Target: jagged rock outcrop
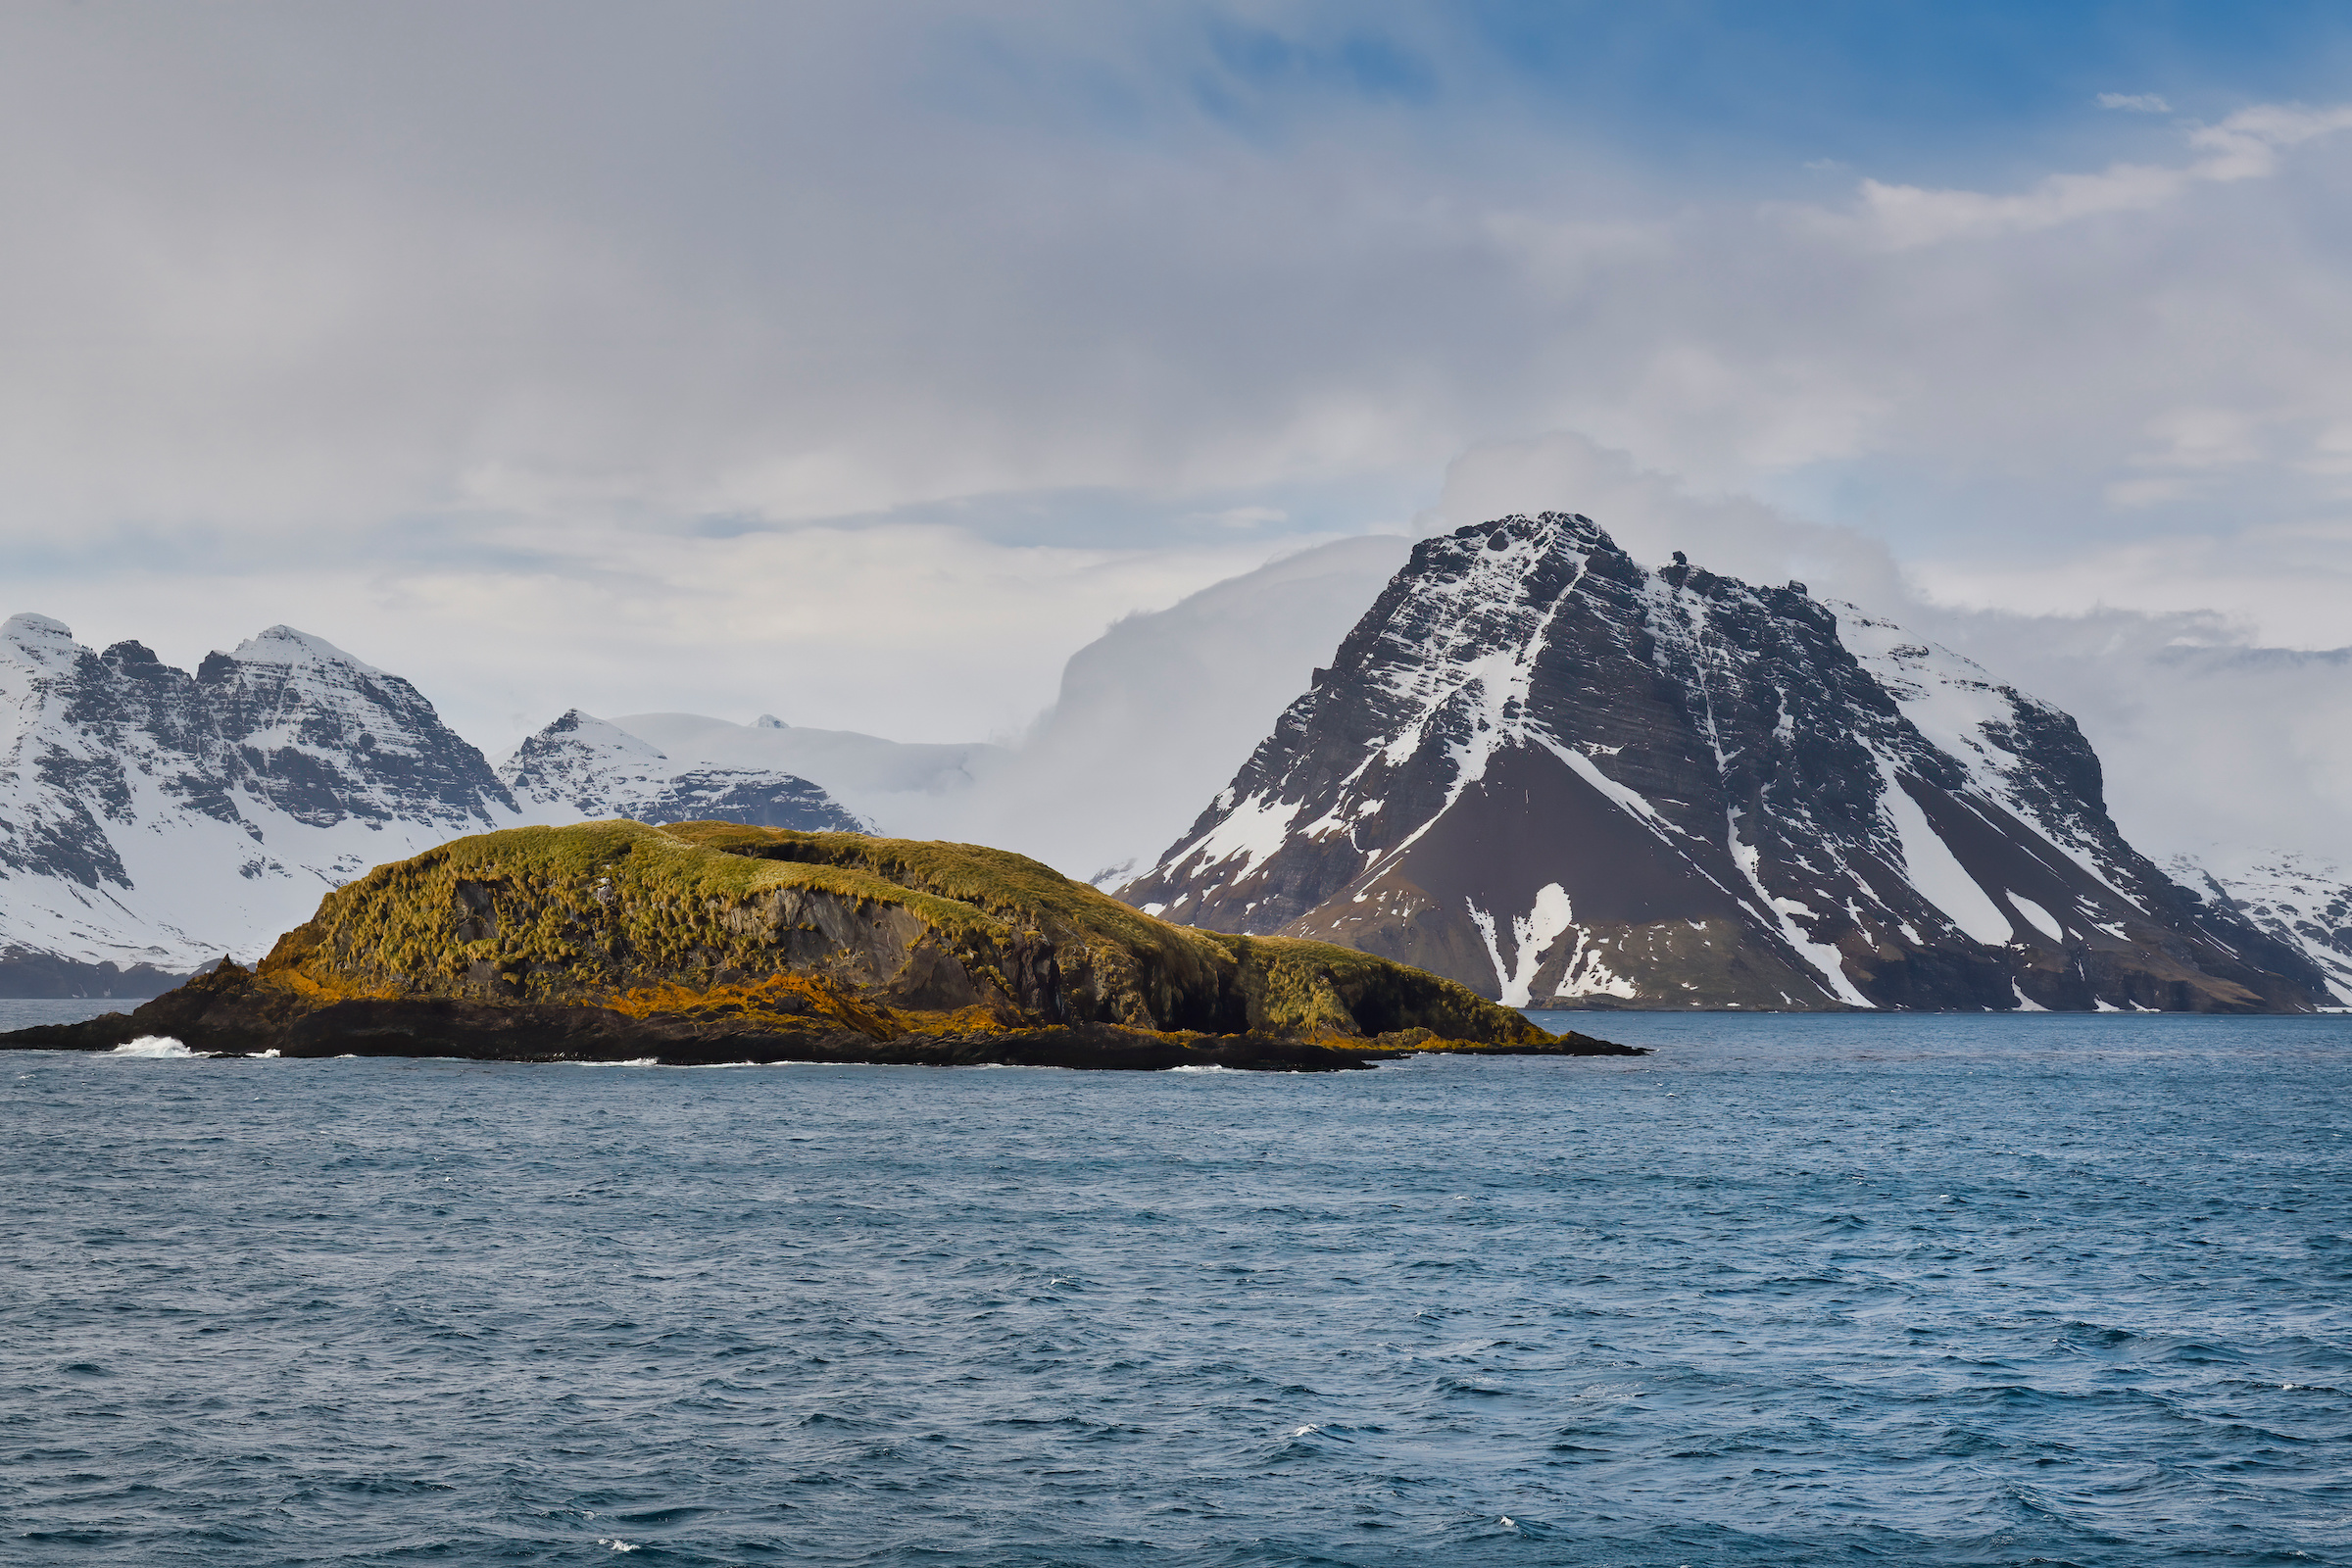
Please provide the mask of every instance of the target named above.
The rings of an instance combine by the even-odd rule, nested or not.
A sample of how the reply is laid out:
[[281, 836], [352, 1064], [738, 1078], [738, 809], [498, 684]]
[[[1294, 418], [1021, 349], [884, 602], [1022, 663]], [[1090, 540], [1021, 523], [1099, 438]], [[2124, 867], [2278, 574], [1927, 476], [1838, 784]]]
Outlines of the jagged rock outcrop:
[[2105, 810], [2098, 760], [2070, 717], [1886, 622], [1814, 600], [1800, 584], [1758, 588], [1686, 564], [1644, 570], [1588, 517], [1512, 516], [1426, 541], [1195, 827], [1120, 896], [1150, 912], [1217, 930], [1317, 937], [1419, 965], [1515, 1004], [1544, 1006], [2305, 1009], [2324, 1000], [2323, 979], [2301, 953], [2173, 882], [2125, 842]]
[[163, 970], [182, 974], [229, 947], [252, 953], [315, 906], [320, 893], [374, 865], [453, 836], [517, 821], [514, 802], [476, 750], [449, 730], [414, 686], [284, 625], [204, 660], [194, 675], [164, 664], [140, 643], [121, 642], [100, 653], [76, 644], [61, 622], [23, 613], [0, 625], [0, 994], [52, 994], [60, 983], [91, 995], [108, 989], [105, 965], [152, 980]]
[[615, 724], [573, 708], [523, 742], [497, 771], [527, 814], [547, 822], [623, 817], [646, 821], [720, 820], [808, 831], [866, 831], [870, 825], [849, 812], [813, 782], [781, 770], [706, 764], [677, 760]]
[[1454, 983], [1348, 950], [1304, 941], [1213, 935], [1158, 922], [1017, 855], [979, 848], [702, 822], [662, 829], [621, 821], [474, 835], [377, 870], [329, 896], [252, 971], [230, 962], [127, 1015], [0, 1035], [13, 1048], [108, 1049], [143, 1035], [168, 1035], [200, 1052], [293, 1054], [450, 1054], [547, 1059], [1011, 1061], [1102, 1066], [1231, 1065], [1335, 1069], [1421, 1049], [1581, 1054], [1621, 1051], [1585, 1036], [1555, 1037]]

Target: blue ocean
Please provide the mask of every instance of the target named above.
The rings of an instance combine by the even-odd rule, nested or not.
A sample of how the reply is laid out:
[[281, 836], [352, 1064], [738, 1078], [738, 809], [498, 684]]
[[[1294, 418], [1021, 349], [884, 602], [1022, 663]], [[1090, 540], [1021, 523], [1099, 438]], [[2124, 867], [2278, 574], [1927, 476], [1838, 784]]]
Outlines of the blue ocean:
[[[795, 1066], [727, 1069], [5, 1054], [8, 1267], [0, 1280], [0, 1560], [36, 1565], [559, 1564], [1126, 1565], [2352, 1564], [2352, 1018], [1686, 1016], [1598, 1019], [1646, 1058], [1418, 1059], [1337, 1076]], [[74, 1004], [0, 1004], [0, 1024], [72, 1014]]]

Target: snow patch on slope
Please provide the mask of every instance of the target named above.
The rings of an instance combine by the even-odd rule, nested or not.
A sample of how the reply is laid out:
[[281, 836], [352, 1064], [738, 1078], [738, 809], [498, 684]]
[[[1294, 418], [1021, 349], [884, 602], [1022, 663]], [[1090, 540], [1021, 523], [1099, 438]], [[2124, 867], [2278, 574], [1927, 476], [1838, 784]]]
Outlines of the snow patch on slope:
[[2010, 903], [2034, 926], [2054, 943], [2064, 944], [2066, 927], [2039, 904], [2010, 889], [2007, 894]]
[[1637, 1000], [1640, 994], [1638, 984], [1631, 978], [1617, 973], [1608, 966], [1602, 948], [1582, 926], [1574, 928], [1576, 945], [1552, 993], [1553, 1000], [1575, 1000], [1591, 997], [1607, 996], [1629, 1001]]
[[1978, 943], [1993, 947], [2003, 946], [2011, 939], [2012, 923], [1934, 830], [1921, 808], [1901, 786], [1892, 771], [1881, 762], [1885, 786], [1881, 808], [1899, 839], [1905, 872], [1912, 886], [1958, 929]]
[[1754, 901], [1776, 918], [1782, 935], [1804, 960], [1820, 974], [1831, 994], [1853, 1005], [1865, 1008], [1876, 1007], [1843, 971], [1843, 956], [1834, 945], [1817, 942], [1796, 923], [1794, 916], [1801, 914], [1811, 917], [1815, 912], [1800, 902], [1771, 896], [1764, 887], [1758, 872], [1760, 853], [1740, 838], [1739, 830], [1740, 811], [1733, 810], [1728, 827], [1728, 849], [1754, 894]]
[[2035, 698], [1998, 681], [1979, 662], [1940, 645], [1916, 638], [1894, 622], [1867, 613], [1849, 603], [1837, 602], [1839, 640], [1895, 702], [1905, 717], [1931, 745], [1963, 767], [1972, 790], [2031, 825], [2094, 881], [2129, 906], [2146, 913], [2140, 903], [2122, 890], [2116, 869], [2107, 864], [2074, 825], [2038, 810], [2025, 788], [2021, 762], [2003, 739], [2023, 720], [2062, 718], [2057, 710]]
[[1481, 932], [1497, 979], [1502, 1004], [1513, 1007], [1530, 1006], [1533, 983], [1544, 957], [1556, 939], [1574, 924], [1570, 901], [1563, 887], [1555, 882], [1542, 888], [1528, 913], [1512, 916], [1513, 955], [1507, 965], [1500, 952], [1495, 921], [1492, 915], [1469, 903], [1469, 916]]
[[1182, 859], [1198, 856], [1204, 866], [1221, 866], [1238, 858], [1240, 864], [1229, 872], [1227, 880], [1237, 880], [1282, 847], [1291, 823], [1301, 808], [1303, 802], [1284, 804], [1253, 796], [1237, 804], [1219, 823], [1173, 858]]

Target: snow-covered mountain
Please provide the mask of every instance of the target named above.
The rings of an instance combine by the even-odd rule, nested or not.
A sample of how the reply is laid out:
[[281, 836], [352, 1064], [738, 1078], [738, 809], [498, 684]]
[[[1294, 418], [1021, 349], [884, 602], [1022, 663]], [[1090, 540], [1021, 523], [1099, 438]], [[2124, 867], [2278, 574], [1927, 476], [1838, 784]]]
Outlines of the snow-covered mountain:
[[2070, 717], [1885, 621], [1815, 601], [1800, 584], [1757, 588], [1684, 564], [1645, 571], [1586, 516], [1509, 517], [1424, 541], [1244, 767], [1158, 864], [1120, 895], [1152, 912], [1220, 930], [1318, 936], [1433, 969], [1522, 1006], [2301, 1009], [2327, 1002], [2324, 978], [2301, 951], [2172, 881], [2122, 839], [2106, 812], [2099, 761]]
[[808, 779], [773, 768], [712, 765], [673, 757], [617, 725], [574, 708], [526, 740], [497, 770], [527, 817], [535, 821], [560, 822], [626, 816], [652, 823], [711, 819], [810, 831], [866, 831], [869, 827]]
[[22, 994], [154, 990], [161, 971], [183, 972], [227, 952], [248, 960], [312, 912], [322, 893], [368, 868], [458, 835], [519, 821], [515, 803], [476, 750], [445, 727], [414, 686], [284, 625], [204, 660], [194, 675], [163, 664], [142, 644], [124, 641], [98, 653], [75, 643], [63, 623], [23, 613], [0, 625], [0, 987]]
[[2167, 865], [2176, 880], [2228, 904], [2258, 928], [2280, 941], [2297, 946], [2326, 977], [2335, 1006], [2352, 1008], [2352, 872], [2328, 859], [2287, 852], [2229, 855], [2210, 851], [2202, 858], [2177, 856]]
[[1409, 553], [1409, 540], [1384, 535], [1341, 540], [1301, 551], [1200, 591], [1165, 609], [1125, 616], [1068, 659], [1054, 705], [1016, 743], [906, 743], [856, 732], [790, 725], [764, 714], [753, 725], [680, 712], [617, 713], [610, 722], [679, 763], [786, 772], [811, 780], [845, 808], [889, 835], [984, 843], [1036, 857], [1067, 874], [1105, 886], [1128, 879], [1196, 815], [1200, 806], [1250, 753], [1315, 665], [1362, 613]]

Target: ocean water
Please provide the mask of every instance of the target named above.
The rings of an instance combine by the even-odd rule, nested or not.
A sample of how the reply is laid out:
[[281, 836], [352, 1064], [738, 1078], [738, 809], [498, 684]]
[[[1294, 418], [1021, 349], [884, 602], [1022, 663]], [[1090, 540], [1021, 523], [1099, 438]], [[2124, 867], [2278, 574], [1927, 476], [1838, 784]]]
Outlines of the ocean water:
[[4, 1054], [7, 1267], [0, 1275], [0, 1562], [38, 1564], [2352, 1564], [2352, 1019], [1629, 1016], [1601, 1026], [1657, 1054], [1636, 1060], [1426, 1059], [1331, 1076], [805, 1067], [708, 1069]]

